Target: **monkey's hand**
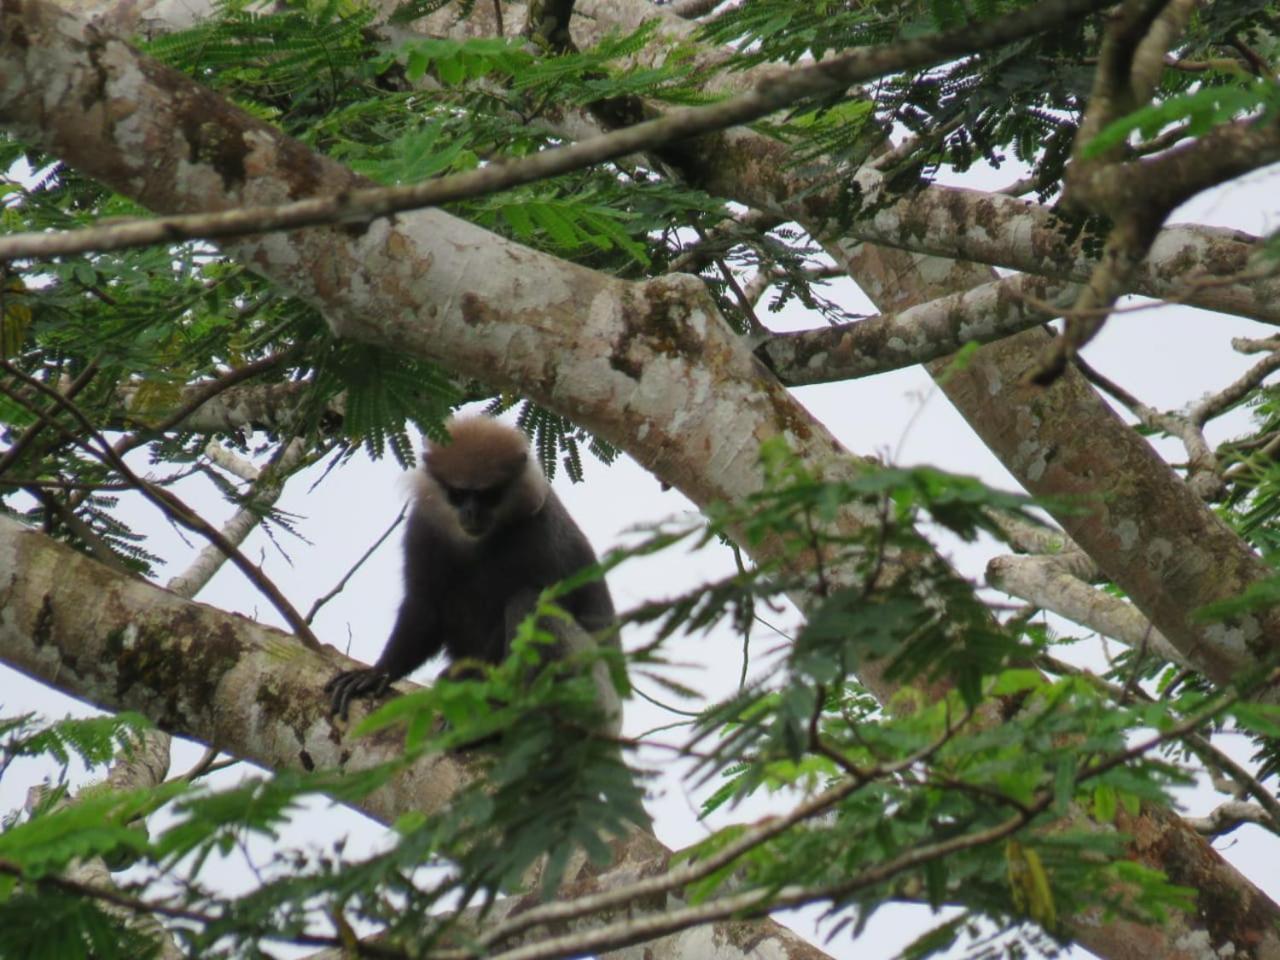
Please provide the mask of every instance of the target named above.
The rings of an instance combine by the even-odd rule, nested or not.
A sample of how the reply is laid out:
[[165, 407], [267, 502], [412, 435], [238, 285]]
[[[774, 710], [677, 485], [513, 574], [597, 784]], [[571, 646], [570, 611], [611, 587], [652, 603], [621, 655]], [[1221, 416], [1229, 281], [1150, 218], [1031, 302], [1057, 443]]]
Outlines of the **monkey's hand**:
[[378, 698], [388, 690], [391, 680], [390, 675], [385, 671], [375, 668], [363, 668], [340, 673], [327, 682], [323, 690], [330, 695], [330, 715], [338, 714], [344, 721], [348, 719], [349, 705], [353, 699], [363, 697]]

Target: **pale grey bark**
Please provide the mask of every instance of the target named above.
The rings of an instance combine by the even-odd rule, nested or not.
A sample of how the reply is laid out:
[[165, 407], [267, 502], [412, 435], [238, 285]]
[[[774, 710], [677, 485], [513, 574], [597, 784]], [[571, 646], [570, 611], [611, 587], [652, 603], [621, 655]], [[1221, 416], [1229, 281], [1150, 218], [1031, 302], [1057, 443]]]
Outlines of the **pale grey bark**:
[[[404, 747], [396, 735], [368, 738], [353, 752], [327, 713], [321, 688], [338, 668], [356, 665], [333, 650], [325, 660], [283, 632], [189, 600], [141, 580], [112, 571], [12, 520], [0, 518], [0, 575], [6, 585], [0, 639], [3, 660], [22, 672], [105, 710], [138, 710], [163, 727], [269, 769], [360, 769], [398, 755]], [[448, 757], [439, 756], [408, 770], [369, 796], [359, 807], [370, 816], [388, 823], [402, 810], [437, 810], [467, 776], [465, 769]]]
[[[286, 432], [300, 425], [299, 401], [306, 392], [306, 384], [295, 382], [244, 384], [231, 387], [199, 405], [174, 426], [178, 429], [201, 433], [232, 432], [247, 428]], [[154, 399], [149, 399], [146, 408], [141, 408], [137, 389], [126, 386], [119, 389], [120, 423], [154, 423], [166, 419], [176, 412], [187, 408], [203, 384], [183, 387], [171, 402], [162, 407], [156, 405]], [[340, 394], [332, 400], [326, 412], [338, 417], [345, 416], [345, 394]]]
[[1137, 651], [1143, 651], [1166, 662], [1188, 667], [1187, 659], [1133, 606], [1120, 598], [1096, 588], [1072, 575], [1056, 557], [1025, 557], [1006, 556], [993, 559], [987, 567], [987, 582], [994, 587], [1120, 642]]
[[1188, 818], [1188, 823], [1200, 833], [1210, 836], [1222, 836], [1247, 823], [1266, 825], [1271, 823], [1267, 813], [1260, 805], [1241, 801], [1228, 801], [1218, 806], [1206, 816]]
[[[1022, 385], [1024, 376], [1040, 362], [1048, 337], [1035, 329], [982, 348], [960, 374], [952, 375], [943, 359], [934, 363], [945, 393], [1027, 491], [1053, 499], [1085, 498], [1095, 509], [1054, 508], [1058, 522], [1192, 664], [1218, 682], [1227, 682], [1280, 649], [1280, 614], [1247, 615], [1221, 623], [1199, 622], [1193, 613], [1210, 602], [1237, 596], [1248, 584], [1271, 574], [1268, 567], [1073, 370], [1047, 390]], [[788, 164], [786, 145], [741, 127], [686, 145], [686, 174], [704, 188], [753, 208], [801, 223], [840, 262], [884, 313], [990, 282], [993, 274], [969, 261], [1000, 263], [1025, 271], [1077, 281], [1087, 279], [1093, 265], [1082, 237], [1071, 237], [1049, 208], [998, 194], [937, 186], [896, 199], [887, 194], [886, 178], [870, 163], [849, 172], [871, 215], [846, 221], [841, 180], [830, 171]], [[1234, 231], [1177, 226], [1161, 232], [1152, 245], [1152, 257], [1134, 273], [1140, 291], [1276, 322], [1280, 277], [1251, 263], [1258, 242]], [[671, 28], [679, 32], [688, 27], [676, 20]], [[959, 258], [945, 260], [906, 251]], [[610, 0], [610, 9], [629, 0]]]
[[[375, 222], [358, 235], [326, 226], [232, 244], [231, 252], [322, 310], [337, 335], [401, 350], [504, 388], [516, 388], [632, 451], [641, 463], [700, 503], [736, 500], [758, 489], [757, 446], [771, 436], [781, 436], [820, 473], [837, 476], [850, 468], [833, 438], [756, 361], [747, 345], [732, 333], [699, 281], [679, 275], [629, 284], [524, 248], [435, 209]], [[28, 32], [46, 43], [0, 48], [0, 75], [11, 94], [32, 83], [33, 95], [0, 99], [0, 120], [88, 173], [160, 211], [217, 210], [239, 205], [268, 204], [301, 191], [339, 192], [356, 182], [351, 174], [175, 74], [153, 72], [125, 45], [109, 39], [80, 40], [76, 22], [47, 4], [27, 4]], [[187, 141], [182, 116], [194, 109], [223, 145], [238, 144], [239, 157], [205, 156], [201, 144]], [[96, 105], [104, 96], [130, 117], [128, 125], [108, 123]], [[229, 162], [256, 175], [239, 179], [224, 168]]]
[[[265, 768], [354, 771], [397, 760], [403, 753], [403, 737], [391, 729], [354, 742], [345, 734], [348, 726], [329, 716], [322, 685], [336, 670], [357, 665], [330, 648], [324, 658], [278, 630], [187, 600], [145, 582], [111, 570], [33, 530], [0, 517], [0, 581], [6, 585], [0, 619], [0, 658], [29, 676], [106, 710], [137, 710], [164, 726]], [[688, 929], [615, 955], [658, 957], [702, 956], [737, 960], [745, 954], [819, 960], [826, 955], [780, 924], [766, 919], [717, 923]], [[366, 814], [387, 824], [409, 810], [438, 813], [475, 774], [460, 755], [430, 754], [413, 763], [355, 805]], [[650, 835], [637, 832], [615, 846], [616, 860], [609, 872], [596, 877], [586, 872], [574, 882], [585, 896], [664, 873], [670, 853]], [[591, 926], [625, 920], [638, 906], [626, 901], [604, 911]], [[353, 705], [353, 724], [372, 707], [362, 702]], [[542, 928], [568, 935], [581, 925]], [[678, 892], [671, 893], [670, 906], [679, 906]], [[514, 897], [502, 911], [524, 903]]]
[[[239, 509], [222, 526], [221, 533], [227, 541], [238, 547], [243, 544], [249, 533], [261, 523], [265, 513], [278, 499], [283, 490], [284, 482], [305, 460], [308, 447], [301, 439], [295, 438], [288, 442], [270, 466], [271, 475], [264, 479], [260, 471], [248, 478], [254, 482], [250, 492], [251, 505]], [[227, 555], [214, 544], [207, 544], [183, 572], [169, 581], [168, 588], [185, 597], [194, 597], [227, 561]]]
[[987, 343], [1053, 320], [1057, 312], [1041, 310], [1040, 304], [1062, 307], [1073, 301], [1079, 289], [1077, 285], [1059, 283], [1028, 275], [1017, 275], [939, 298], [893, 313], [886, 313], [845, 324], [772, 336], [759, 347], [780, 379], [788, 385], [801, 385], [862, 377], [929, 361], [952, 354], [969, 342]]

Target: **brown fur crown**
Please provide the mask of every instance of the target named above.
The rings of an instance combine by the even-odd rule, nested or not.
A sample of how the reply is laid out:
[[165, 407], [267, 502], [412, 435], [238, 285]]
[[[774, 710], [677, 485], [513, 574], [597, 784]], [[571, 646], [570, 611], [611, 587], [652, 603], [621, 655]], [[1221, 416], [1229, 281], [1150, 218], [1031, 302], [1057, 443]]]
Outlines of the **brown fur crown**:
[[484, 416], [455, 419], [445, 424], [451, 438], [448, 444], [430, 444], [422, 457], [428, 472], [440, 482], [459, 489], [482, 490], [495, 488], [513, 479], [527, 466], [529, 456], [527, 439], [520, 431], [496, 420]]

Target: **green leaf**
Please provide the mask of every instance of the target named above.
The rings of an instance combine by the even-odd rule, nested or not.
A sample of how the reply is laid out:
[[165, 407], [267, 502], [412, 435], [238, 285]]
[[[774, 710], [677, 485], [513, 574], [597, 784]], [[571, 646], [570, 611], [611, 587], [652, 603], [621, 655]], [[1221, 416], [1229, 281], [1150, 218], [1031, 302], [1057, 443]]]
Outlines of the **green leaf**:
[[1007, 696], [1043, 688], [1049, 683], [1039, 671], [1032, 669], [1009, 669], [1001, 672], [991, 687], [990, 692], [993, 696]]
[[532, 219], [555, 240], [560, 247], [570, 250], [577, 248], [580, 244], [580, 234], [568, 218], [553, 205], [545, 202], [539, 202], [528, 205], [528, 211]]
[[83, 788], [75, 802], [40, 812], [26, 821], [12, 825], [0, 834], [0, 859], [15, 865], [27, 876], [36, 877], [60, 871], [74, 860], [99, 856], [110, 857], [122, 851], [139, 855], [149, 850], [148, 832], [138, 822], [167, 802], [190, 789], [185, 783], [170, 783], [154, 789], [123, 792]]
[[903, 960], [919, 960], [947, 950], [956, 942], [965, 926], [972, 922], [966, 912], [958, 916], [946, 921], [931, 928], [905, 946], [898, 955]]
[[513, 230], [517, 238], [525, 239], [532, 236], [535, 228], [531, 217], [523, 204], [505, 204], [500, 207], [501, 213]]
[[1093, 793], [1093, 818], [1102, 824], [1113, 823], [1118, 809], [1116, 792], [1111, 786], [1105, 783], [1099, 783], [1094, 786]]
[[1229, 708], [1229, 712], [1240, 726], [1255, 734], [1267, 737], [1280, 738], [1280, 705], [1263, 703], [1236, 703]]
[[466, 65], [459, 59], [441, 59], [435, 63], [438, 78], [445, 84], [451, 86], [461, 83], [467, 76]]
[[1257, 80], [1247, 85], [1207, 86], [1193, 92], [1175, 95], [1160, 103], [1144, 107], [1111, 123], [1086, 145], [1082, 156], [1095, 158], [1126, 142], [1130, 134], [1137, 130], [1144, 138], [1151, 138], [1172, 124], [1186, 123], [1188, 137], [1202, 136], [1215, 126], [1262, 109], [1271, 112], [1280, 102], [1280, 92], [1275, 83], [1267, 80]]

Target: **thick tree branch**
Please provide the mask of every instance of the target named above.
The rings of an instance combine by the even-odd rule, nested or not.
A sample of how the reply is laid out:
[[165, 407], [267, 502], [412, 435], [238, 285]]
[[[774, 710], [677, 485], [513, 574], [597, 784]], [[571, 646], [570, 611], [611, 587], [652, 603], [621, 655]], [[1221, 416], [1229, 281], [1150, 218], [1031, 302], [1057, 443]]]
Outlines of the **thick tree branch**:
[[988, 565], [986, 575], [991, 586], [1116, 640], [1135, 650], [1147, 649], [1161, 660], [1188, 667], [1187, 659], [1135, 609], [1123, 600], [1099, 590], [1076, 578], [1057, 557], [1020, 557], [1007, 556], [994, 558]]
[[[853, 176], [865, 199], [864, 207], [876, 213], [844, 225], [823, 214], [839, 208], [812, 201], [806, 221], [823, 233], [954, 260], [988, 264], [1062, 280], [1087, 283], [1099, 260], [1095, 252], [1101, 238], [1086, 224], [1066, 218], [1049, 207], [1026, 200], [969, 189], [935, 185], [896, 199], [879, 173], [864, 167]], [[1144, 260], [1135, 269], [1126, 291], [1280, 325], [1280, 271], [1261, 260], [1262, 242], [1240, 231], [1194, 225], [1172, 225], [1157, 233]], [[769, 207], [783, 216], [803, 212], [791, 199], [791, 183], [785, 194], [774, 196]], [[752, 160], [752, 165], [777, 163], [777, 155]], [[816, 185], [797, 180], [794, 187], [812, 189]], [[742, 181], [749, 189], [756, 184], [750, 173]], [[752, 188], [746, 192], [768, 202]], [[770, 154], [781, 151], [763, 145]]]
[[[1021, 385], [1039, 361], [1049, 336], [1037, 328], [980, 349], [962, 371], [952, 371], [944, 358], [930, 365], [946, 393], [985, 442], [1030, 493], [1073, 506], [1052, 508], [1060, 525], [1133, 600], [1180, 652], [1215, 681], [1223, 683], [1280, 651], [1280, 610], [1208, 625], [1193, 618], [1194, 611], [1211, 602], [1232, 597], [1272, 572], [1256, 553], [1207, 508], [1142, 438], [1122, 422], [1075, 370], [1069, 370], [1049, 390]], [[895, 200], [883, 175], [866, 164], [846, 183], [789, 164], [785, 145], [740, 128], [701, 141], [684, 155], [681, 171], [699, 186], [753, 208], [796, 220], [823, 242], [884, 313], [991, 281], [992, 273], [965, 262], [925, 260], [855, 241], [880, 242], [937, 255], [1009, 262], [1026, 271], [1086, 280], [1095, 261], [1083, 255], [1083, 238], [1075, 227], [1042, 207], [1004, 196], [940, 187]], [[1146, 265], [1134, 273], [1134, 284], [1154, 293], [1177, 286], [1185, 292], [1189, 270], [1212, 250], [1226, 255], [1232, 269], [1205, 277], [1245, 272], [1256, 246], [1227, 231], [1181, 228], [1159, 234]], [[864, 216], [847, 219], [843, 201], [851, 188], [861, 197]], [[1259, 306], [1258, 315], [1279, 318], [1280, 287], [1271, 306]], [[1149, 268], [1152, 262], [1163, 264], [1159, 276]], [[1199, 293], [1229, 289], [1205, 285]]]
[[[760, 197], [767, 207], [755, 212], [778, 221], [797, 220], [833, 236], [887, 245], [917, 253], [990, 264], [1064, 281], [1086, 282], [1091, 274], [1103, 238], [1087, 225], [1062, 217], [1049, 206], [999, 194], [928, 184], [903, 197], [888, 191], [879, 163], [883, 155], [856, 172], [847, 195], [841, 178], [821, 169], [809, 178], [789, 162], [784, 143], [740, 129], [684, 146], [679, 157], [667, 159], [692, 180], [708, 186], [715, 194], [740, 200], [746, 193]], [[1160, 232], [1133, 278], [1134, 292], [1280, 325], [1280, 273], [1273, 261], [1259, 256], [1263, 248], [1259, 239], [1237, 230], [1177, 224]], [[645, 0], [578, 0], [575, 30], [592, 43], [612, 29], [632, 30], [656, 17], [660, 35], [670, 42], [688, 44], [696, 27]], [[455, 5], [446, 6], [426, 20], [426, 27], [458, 39], [492, 34], [482, 7], [459, 19]], [[715, 92], [730, 92], [745, 83], [766, 82], [776, 68], [765, 66], [744, 73], [712, 72], [708, 85]], [[833, 217], [831, 211], [844, 211], [848, 195], [863, 197], [862, 207], [876, 214], [863, 218]], [[697, 62], [711, 66], [723, 60], [727, 52], [703, 47], [695, 50]], [[582, 136], [582, 119], [566, 116], [566, 136]], [[812, 198], [810, 204], [788, 198]]]
[[1275, 832], [1271, 819], [1266, 810], [1257, 804], [1240, 801], [1228, 801], [1218, 806], [1206, 816], [1188, 818], [1188, 823], [1199, 832], [1208, 836], [1220, 836], [1230, 833], [1242, 825], [1251, 823], [1267, 827]]
[[[239, 256], [324, 311], [336, 334], [409, 352], [498, 386], [518, 389], [633, 451], [641, 462], [701, 503], [737, 499], [759, 488], [757, 445], [770, 435], [786, 436], [819, 472], [837, 476], [851, 469], [833, 440], [781, 387], [723, 322], [700, 283], [678, 275], [632, 285], [531, 251], [436, 210], [376, 222], [363, 231], [325, 227], [246, 240], [234, 249]], [[36, 97], [7, 98], [4, 117], [83, 170], [161, 211], [247, 207], [305, 192], [342, 196], [359, 182], [350, 172], [247, 115], [172, 70], [160, 69], [119, 42], [95, 36], [100, 56], [87, 59], [73, 19], [39, 1], [5, 8], [5, 17], [27, 16], [25, 44], [0, 44], [0, 76], [44, 75], [59, 69], [60, 110], [52, 111]], [[92, 105], [105, 96], [132, 116], [124, 145], [120, 128], [102, 122]], [[717, 383], [715, 401], [707, 403], [706, 383]], [[679, 349], [673, 349], [672, 330], [680, 332]]]
[[[159, 717], [164, 725], [217, 745], [238, 756], [269, 767], [355, 769], [396, 759], [403, 752], [399, 736], [387, 732], [364, 739], [353, 752], [326, 715], [320, 685], [341, 657], [320, 658], [278, 631], [185, 600], [137, 580], [121, 576], [31, 530], [0, 519], [0, 565], [10, 585], [0, 623], [0, 652], [19, 669], [109, 710], [134, 709]], [[1270, 956], [1276, 935], [1264, 927], [1263, 901], [1246, 893], [1247, 884], [1203, 842], [1181, 842], [1176, 820], [1154, 811], [1125, 825], [1136, 836], [1176, 848], [1180, 868], [1170, 878], [1181, 883], [1193, 873], [1200, 889], [1241, 893], [1225, 922], [1237, 923], [1241, 935], [1252, 937], [1258, 958]], [[640, 918], [619, 910], [615, 923], [586, 931], [575, 929], [560, 940], [541, 937], [511, 953], [513, 957], [558, 956], [569, 944], [579, 950], [616, 946], [752, 910], [772, 894], [758, 891], [696, 907], [665, 901]], [[436, 811], [471, 774], [453, 757], [436, 755], [418, 760], [363, 800], [360, 808], [384, 821], [405, 810]], [[847, 894], [945, 854], [1001, 838], [1024, 821], [1017, 818], [983, 835], [968, 835], [914, 849], [832, 887], [785, 890], [778, 902], [796, 904]], [[638, 892], [651, 891], [650, 877], [665, 869], [666, 852], [644, 835], [635, 835], [623, 846], [618, 864], [603, 877], [584, 876], [574, 892], [606, 891], [630, 878]], [[712, 939], [737, 952], [777, 949], [813, 960], [822, 954], [768, 920], [717, 924]], [[1125, 751], [1124, 756], [1151, 748], [1149, 742]], [[544, 919], [555, 921], [559, 907]]]
[[[74, 551], [12, 521], [0, 517], [0, 566], [7, 587], [0, 612], [0, 659], [32, 677], [106, 710], [135, 710], [150, 716], [163, 728], [214, 745], [232, 755], [270, 769], [325, 769], [354, 771], [395, 761], [404, 754], [401, 734], [389, 730], [359, 740], [358, 748], [343, 736], [343, 726], [329, 715], [321, 687], [336, 669], [355, 664], [328, 647], [320, 657], [280, 631], [185, 599], [134, 578], [120, 575]], [[434, 754], [409, 765], [359, 802], [358, 809], [385, 823], [408, 811], [439, 812], [474, 773], [458, 755]], [[716, 929], [725, 946], [741, 952], [749, 941], [813, 960], [825, 956], [780, 925], [761, 919], [740, 930], [732, 923]], [[669, 852], [648, 835], [636, 833], [625, 841], [614, 869], [621, 875], [651, 876], [664, 871]], [[362, 703], [352, 706], [357, 718], [372, 707]]]
[[[221, 555], [232, 562], [269, 601], [293, 628], [299, 640], [317, 649], [321, 646], [307, 623], [274, 583], [215, 527], [173, 493], [137, 475], [125, 461], [116, 446], [109, 444], [81, 410], [51, 388], [24, 374], [8, 361], [0, 360], [0, 367], [51, 399], [77, 422], [83, 436], [59, 426], [69, 441], [122, 476], [131, 488], [135, 489], [173, 521], [206, 538]], [[20, 403], [20, 398], [8, 387], [0, 382], [0, 392]]]
[[677, 16], [687, 19], [695, 19], [710, 13], [722, 0], [677, 0], [671, 4], [671, 12]]
[[1065, 307], [1074, 301], [1078, 287], [1032, 276], [1022, 275], [995, 281], [892, 313], [873, 316], [845, 325], [772, 335], [759, 349], [782, 381], [792, 386], [856, 378], [929, 361], [952, 354], [969, 342], [987, 343], [1044, 323], [1056, 316], [1039, 308], [1038, 304], [1053, 303]]
[[[328, 717], [321, 687], [337, 668], [356, 664], [326, 646], [323, 656], [304, 647], [287, 633], [192, 601], [138, 579], [117, 573], [13, 521], [0, 518], [0, 568], [10, 586], [0, 620], [0, 648], [5, 663], [104, 710], [136, 710], [152, 718], [161, 728], [188, 736], [265, 767], [281, 769], [359, 769], [395, 758], [404, 752], [401, 738], [393, 734], [366, 738], [354, 753], [344, 742], [338, 722]], [[403, 810], [437, 810], [470, 774], [454, 758], [439, 756], [410, 768], [364, 799], [359, 809], [387, 823]]]
[[[1100, 260], [1067, 318], [1063, 333], [1048, 349], [1028, 378], [1042, 385], [1052, 382], [1102, 327], [1110, 309], [1121, 294], [1132, 288], [1132, 279], [1165, 218], [1175, 206], [1205, 188], [1267, 163], [1280, 147], [1280, 123], [1222, 126], [1153, 160], [1125, 163], [1123, 144], [1097, 156], [1090, 155], [1090, 144], [1106, 126], [1147, 103], [1155, 91], [1167, 51], [1181, 35], [1196, 6], [1193, 0], [1128, 0], [1108, 24], [1093, 88], [1066, 173], [1063, 207], [1095, 214], [1113, 222]], [[1230, 141], [1242, 139], [1240, 131], [1247, 131], [1248, 148]], [[1200, 162], [1188, 164], [1184, 155], [1195, 154]]]
[[[172, 408], [148, 409], [148, 414], [161, 417], [170, 429], [203, 433], [233, 432], [249, 428], [285, 432], [301, 428], [301, 400], [311, 386], [304, 381], [291, 380], [275, 383], [256, 383], [233, 386], [213, 397], [205, 397], [203, 384], [184, 386], [179, 391]], [[143, 418], [137, 409], [138, 388], [123, 384], [117, 391], [120, 414], [111, 418], [113, 427], [136, 424]], [[345, 392], [332, 398], [324, 414], [339, 421], [345, 414]], [[153, 433], [155, 428], [147, 425], [142, 432]]]

